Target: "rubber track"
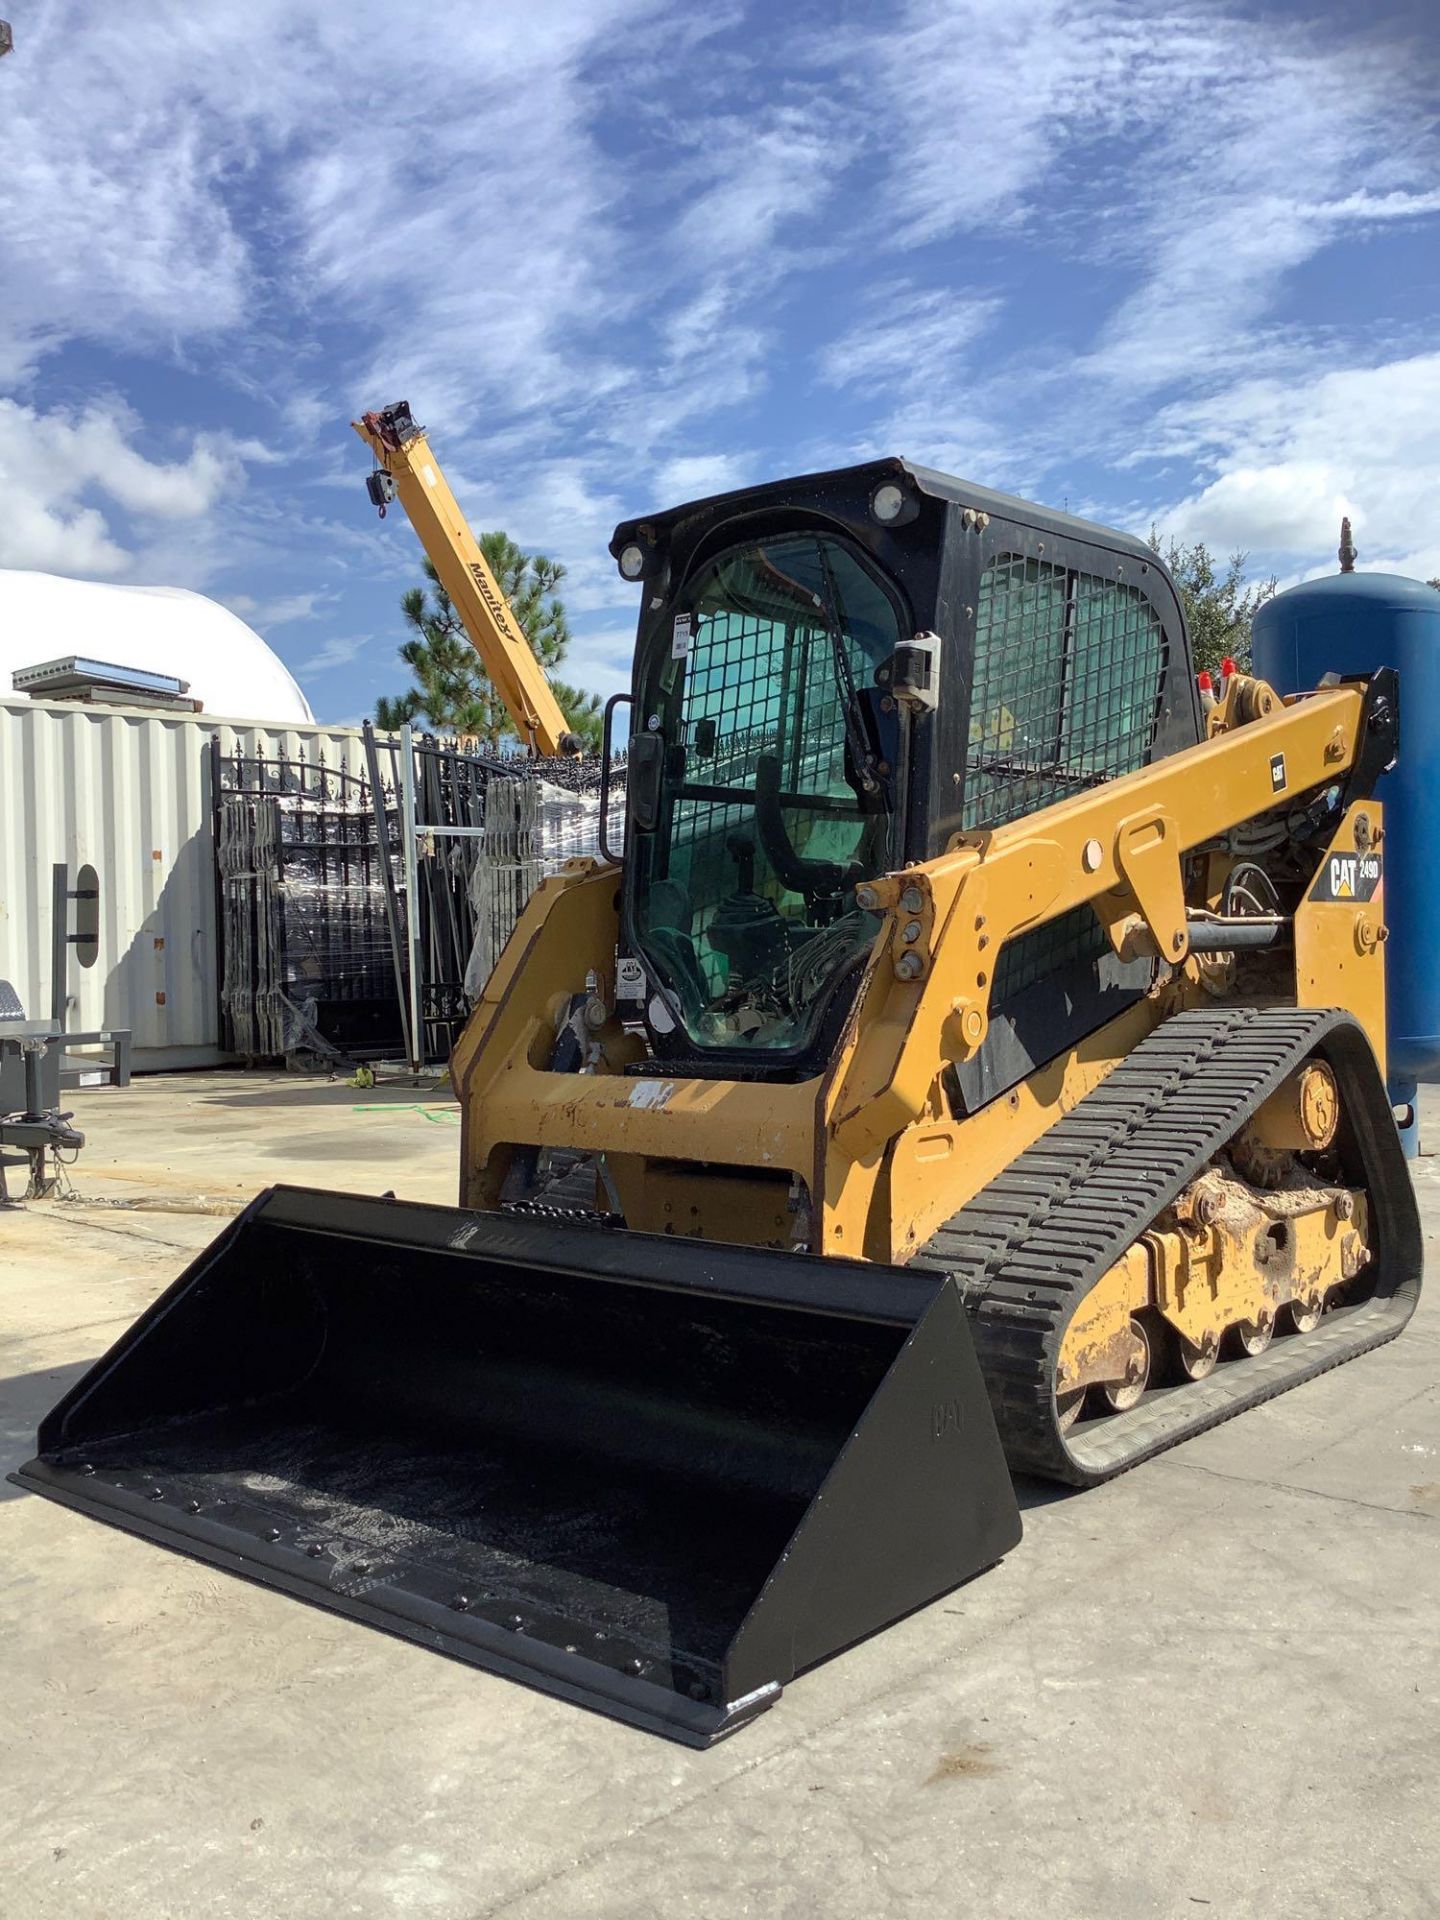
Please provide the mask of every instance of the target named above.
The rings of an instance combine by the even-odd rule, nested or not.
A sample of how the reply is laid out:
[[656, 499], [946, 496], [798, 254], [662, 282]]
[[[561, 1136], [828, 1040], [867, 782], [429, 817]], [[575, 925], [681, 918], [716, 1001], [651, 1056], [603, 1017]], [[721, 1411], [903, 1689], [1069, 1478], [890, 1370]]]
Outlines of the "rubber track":
[[[1184, 1012], [1163, 1024], [931, 1239], [912, 1264], [952, 1274], [959, 1284], [1011, 1468], [1079, 1486], [1095, 1485], [1198, 1432], [1396, 1336], [1415, 1307], [1424, 1259], [1418, 1210], [1383, 1084], [1364, 1033], [1348, 1014], [1326, 1010], [1243, 1008]], [[1056, 1421], [1053, 1386], [1065, 1331], [1086, 1294], [1297, 1065], [1315, 1051], [1326, 1056], [1339, 1081], [1352, 1179], [1369, 1191], [1375, 1248], [1373, 1294], [1358, 1305], [1334, 1309], [1310, 1335], [1277, 1337], [1261, 1356], [1223, 1362], [1207, 1380], [1151, 1390], [1133, 1411], [1083, 1420], [1063, 1436]]]

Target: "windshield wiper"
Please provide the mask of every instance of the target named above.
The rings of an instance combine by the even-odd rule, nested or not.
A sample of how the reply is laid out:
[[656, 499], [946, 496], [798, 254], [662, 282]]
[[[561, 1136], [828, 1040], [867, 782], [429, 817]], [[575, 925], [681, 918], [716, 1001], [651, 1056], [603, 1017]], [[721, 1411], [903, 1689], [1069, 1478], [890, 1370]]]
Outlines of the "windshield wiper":
[[838, 596], [824, 541], [816, 539], [816, 547], [825, 593], [823, 604], [836, 678], [842, 699], [842, 717], [846, 742], [862, 788], [866, 794], [878, 793], [880, 785], [874, 752], [858, 719], [855, 681], [845, 646], [838, 608]]

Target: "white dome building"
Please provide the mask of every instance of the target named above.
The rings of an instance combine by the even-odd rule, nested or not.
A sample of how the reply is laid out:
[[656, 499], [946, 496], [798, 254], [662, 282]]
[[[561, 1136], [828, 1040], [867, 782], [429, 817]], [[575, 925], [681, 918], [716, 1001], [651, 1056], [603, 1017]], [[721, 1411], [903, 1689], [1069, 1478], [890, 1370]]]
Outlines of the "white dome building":
[[313, 725], [313, 712], [295, 680], [267, 643], [239, 617], [205, 595], [182, 589], [105, 584], [30, 571], [0, 569], [0, 699], [16, 698], [14, 673], [71, 656], [178, 678], [189, 683], [188, 698], [199, 702], [205, 715], [288, 725]]

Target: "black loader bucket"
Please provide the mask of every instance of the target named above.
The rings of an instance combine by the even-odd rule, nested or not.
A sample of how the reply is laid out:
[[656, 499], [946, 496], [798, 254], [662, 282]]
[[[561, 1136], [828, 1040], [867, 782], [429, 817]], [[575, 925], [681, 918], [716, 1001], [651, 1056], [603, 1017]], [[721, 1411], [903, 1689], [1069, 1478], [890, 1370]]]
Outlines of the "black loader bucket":
[[527, 1683], [699, 1746], [721, 1737], [770, 1704], [793, 1675], [989, 1567], [1019, 1540], [1020, 1519], [955, 1283], [917, 1272], [280, 1187], [260, 1196], [48, 1414], [20, 1484], [156, 1541]]

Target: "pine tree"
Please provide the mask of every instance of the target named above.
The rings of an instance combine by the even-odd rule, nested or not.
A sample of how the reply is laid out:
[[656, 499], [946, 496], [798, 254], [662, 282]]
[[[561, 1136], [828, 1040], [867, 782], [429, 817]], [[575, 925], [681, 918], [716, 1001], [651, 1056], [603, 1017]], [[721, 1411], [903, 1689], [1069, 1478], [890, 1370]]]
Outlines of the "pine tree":
[[[386, 731], [419, 721], [437, 733], [452, 734], [493, 752], [516, 733], [508, 713], [472, 646], [458, 613], [428, 557], [422, 562], [427, 585], [411, 588], [402, 596], [401, 611], [412, 633], [398, 651], [413, 676], [411, 686], [398, 697], [381, 697], [376, 703], [376, 723]], [[565, 609], [556, 591], [565, 574], [564, 566], [541, 554], [527, 555], [506, 533], [497, 531], [480, 535], [481, 550], [541, 665], [570, 727], [593, 749], [600, 745], [601, 700], [556, 678], [553, 671], [568, 650], [571, 636]]]

